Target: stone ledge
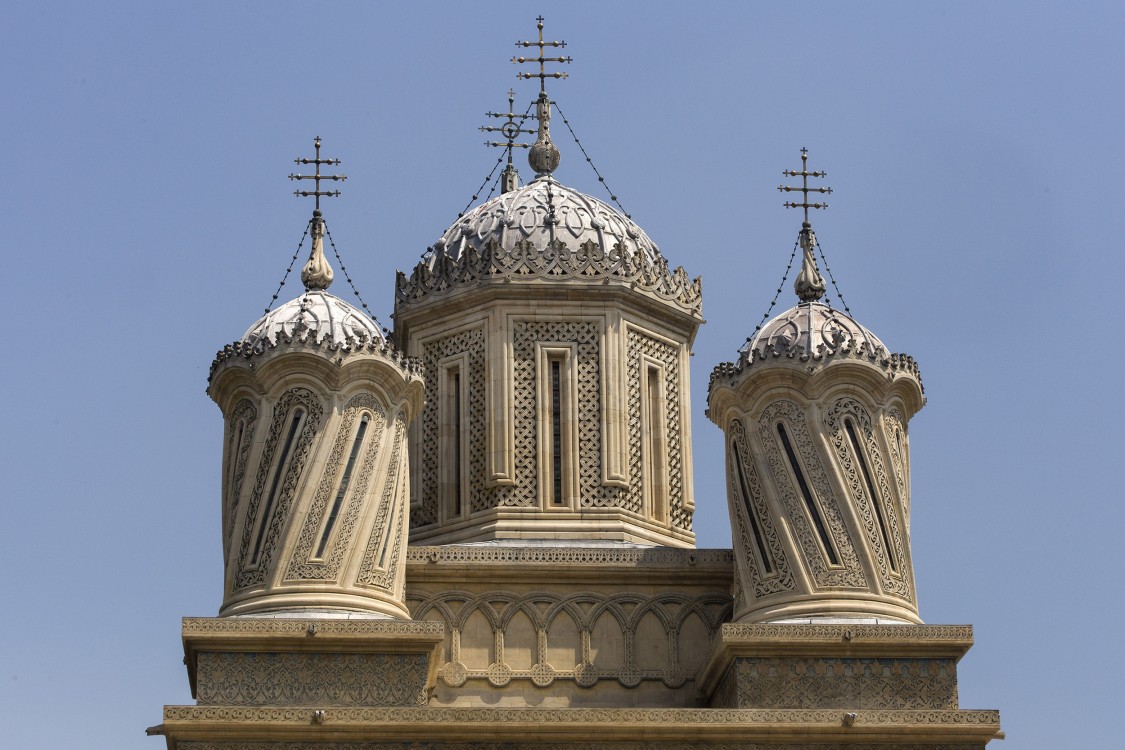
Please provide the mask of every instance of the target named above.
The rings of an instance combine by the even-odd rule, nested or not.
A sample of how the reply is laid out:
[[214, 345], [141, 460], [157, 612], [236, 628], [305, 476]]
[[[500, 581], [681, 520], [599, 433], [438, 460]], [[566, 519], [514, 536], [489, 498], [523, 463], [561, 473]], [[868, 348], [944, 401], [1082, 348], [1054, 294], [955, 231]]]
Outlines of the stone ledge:
[[841, 710], [597, 709], [397, 708], [375, 709], [345, 708], [252, 708], [221, 706], [165, 706], [164, 723], [149, 732], [167, 736], [170, 749], [182, 741], [216, 739], [247, 741], [286, 738], [292, 741], [338, 741], [379, 739], [383, 741], [500, 741], [534, 743], [546, 741], [588, 741], [594, 736], [601, 742], [650, 741], [708, 743], [739, 741], [801, 742], [966, 743], [982, 746], [991, 739], [1001, 737], [998, 711], [940, 710]]

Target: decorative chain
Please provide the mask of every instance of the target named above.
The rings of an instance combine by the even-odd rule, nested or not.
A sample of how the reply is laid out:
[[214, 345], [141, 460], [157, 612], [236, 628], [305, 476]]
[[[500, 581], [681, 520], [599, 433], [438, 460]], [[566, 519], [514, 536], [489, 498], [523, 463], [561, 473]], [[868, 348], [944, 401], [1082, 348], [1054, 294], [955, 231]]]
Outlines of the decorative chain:
[[389, 333], [388, 329], [382, 325], [363, 299], [350, 276], [334, 243], [326, 222], [325, 223], [325, 233], [329, 241], [340, 267], [340, 269], [362, 308], [376, 323], [385, 334]]
[[632, 219], [631, 214], [628, 213], [610, 188], [606, 181], [594, 164], [578, 138], [565, 115], [562, 111], [557, 102], [553, 101], [551, 103], [559, 112], [559, 114], [579, 149], [597, 176], [600, 183], [602, 183], [610, 197], [611, 201], [622, 211], [627, 218]]
[[816, 246], [828, 277], [847, 315], [851, 316], [851, 312], [849, 307], [846, 302], [832, 273], [823, 250], [818, 240], [816, 240]]
[[[499, 181], [499, 175], [496, 175], [496, 170], [504, 160], [506, 155], [506, 151], [501, 151], [500, 155], [481, 185], [474, 193], [471, 198], [462, 211], [458, 213], [457, 219], [461, 219], [474, 203], [479, 199], [480, 193], [491, 181], [492, 185], [488, 193], [485, 198], [486, 201], [491, 198]], [[519, 125], [521, 127], [530, 115], [530, 110], [534, 104], [534, 100], [527, 108], [520, 118]], [[423, 259], [430, 251], [429, 247], [420, 254]]]
[[270, 302], [264, 310], [263, 314], [268, 314], [274, 304], [279, 298], [280, 293], [286, 282], [301, 252], [303, 244], [309, 233], [313, 221], [310, 219], [306, 226], [305, 230], [287, 269], [277, 289], [273, 295]]
[[781, 279], [769, 306], [763, 316], [759, 324], [756, 326], [752, 335], [746, 338], [746, 343], [750, 343], [755, 335], [760, 331], [767, 321], [778, 300], [786, 282], [793, 265], [799, 243], [799, 238], [794, 244], [793, 249], [782, 279]]

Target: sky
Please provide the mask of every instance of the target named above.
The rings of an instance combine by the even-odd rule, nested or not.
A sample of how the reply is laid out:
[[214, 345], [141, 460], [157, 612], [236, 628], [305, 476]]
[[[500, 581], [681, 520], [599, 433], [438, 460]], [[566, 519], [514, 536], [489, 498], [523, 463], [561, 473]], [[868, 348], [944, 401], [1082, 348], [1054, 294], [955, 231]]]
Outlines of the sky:
[[[932, 624], [974, 624], [977, 644], [960, 664], [961, 706], [1001, 710], [1007, 748], [1116, 747], [1125, 657], [1121, 471], [1121, 253], [1111, 220], [1125, 204], [1124, 4], [1107, 2], [577, 3], [11, 3], [0, 53], [1, 218], [7, 230], [9, 338], [0, 383], [11, 398], [0, 433], [0, 570], [8, 571], [0, 615], [0, 718], [8, 747], [161, 748], [143, 729], [160, 722], [162, 705], [190, 703], [180, 639], [180, 617], [215, 615], [222, 595], [219, 525], [221, 413], [203, 392], [212, 357], [258, 318], [285, 270], [312, 210], [285, 178], [318, 134], [350, 179], [324, 208], [330, 231], [363, 298], [389, 326], [395, 269], [409, 269], [474, 196], [498, 156], [477, 129], [514, 86], [524, 107], [537, 85], [515, 80], [514, 41], [535, 36], [535, 15], [546, 16], [546, 37], [568, 41], [570, 77], [549, 87], [609, 187], [672, 263], [703, 277], [705, 323], [694, 345], [691, 398], [699, 547], [729, 547], [721, 434], [704, 416], [707, 375], [754, 331], [777, 289], [801, 220], [776, 189], [804, 146], [834, 192], [813, 225], [851, 312], [890, 346], [919, 361], [929, 403], [911, 422], [914, 563], [922, 618]], [[560, 181], [605, 200], [605, 191], [556, 117]], [[774, 314], [794, 303], [789, 278]]]

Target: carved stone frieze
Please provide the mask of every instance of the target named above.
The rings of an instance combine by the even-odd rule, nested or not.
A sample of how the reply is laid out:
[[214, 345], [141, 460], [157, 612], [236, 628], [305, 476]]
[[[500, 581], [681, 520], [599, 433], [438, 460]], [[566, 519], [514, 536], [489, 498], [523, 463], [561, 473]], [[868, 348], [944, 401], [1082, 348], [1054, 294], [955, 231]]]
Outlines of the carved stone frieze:
[[409, 501], [403, 479], [406, 469], [404, 455], [406, 439], [406, 419], [400, 411], [394, 419], [394, 443], [388, 462], [383, 491], [378, 510], [374, 521], [368, 529], [369, 537], [357, 581], [361, 585], [383, 589], [397, 597], [401, 595], [402, 570], [400, 565], [403, 549], [407, 544]]
[[494, 565], [507, 567], [514, 563], [522, 565], [585, 565], [595, 568], [611, 565], [643, 566], [647, 565], [692, 566], [696, 564], [706, 565], [729, 564], [733, 559], [731, 550], [719, 549], [638, 548], [562, 547], [505, 547], [439, 546], [423, 547], [413, 546], [408, 549], [407, 562], [422, 563], [472, 563], [476, 565]]
[[304, 706], [391, 706], [424, 705], [428, 697], [426, 689], [428, 654], [318, 653], [276, 653], [200, 652], [196, 662], [196, 698], [201, 705]]
[[444, 253], [419, 263], [409, 277], [399, 271], [396, 282], [396, 307], [412, 304], [472, 284], [509, 282], [514, 279], [544, 281], [593, 281], [599, 279], [614, 281], [648, 293], [697, 315], [701, 313], [702, 295], [700, 279], [691, 280], [682, 266], [672, 270], [662, 257], [651, 257], [644, 253], [628, 253], [618, 244], [606, 253], [596, 242], [587, 241], [572, 249], [558, 239], [540, 247], [529, 241], [519, 241], [508, 250], [492, 239], [480, 250], [470, 246], [455, 259]]
[[[880, 447], [874, 436], [871, 416], [865, 407], [852, 397], [836, 399], [825, 414], [825, 423], [848, 489], [865, 531], [869, 555], [876, 565], [884, 592], [913, 603], [912, 571], [908, 540], [904, 538], [888, 480]], [[865, 455], [857, 456], [846, 431], [845, 421], [850, 418]], [[868, 475], [873, 479], [874, 497], [867, 483]]]
[[957, 709], [957, 684], [955, 660], [947, 658], [743, 657], [735, 659], [717, 692], [719, 699], [733, 703], [714, 703], [717, 708], [816, 708]]
[[[630, 689], [645, 680], [660, 680], [671, 689], [681, 687], [705, 663], [710, 641], [730, 615], [730, 598], [719, 593], [689, 596], [675, 592], [644, 597], [634, 593], [605, 594], [589, 591], [564, 594], [552, 591], [538, 591], [522, 594], [499, 590], [475, 593], [456, 590], [428, 593], [413, 590], [407, 592], [407, 603], [415, 620], [440, 617], [451, 636], [448, 657], [438, 673], [447, 686], [457, 687], [472, 679], [487, 680], [497, 688], [519, 679], [543, 687], [558, 679], [572, 680], [586, 688], [601, 680], [613, 680]], [[523, 662], [506, 657], [506, 650], [519, 643]]]
[[[382, 405], [371, 394], [361, 394], [352, 398], [344, 408], [331, 453], [323, 471], [321, 480], [308, 511], [286, 576], [286, 580], [336, 580], [348, 547], [352, 541], [357, 520], [382, 448], [382, 440], [386, 427], [386, 413]], [[355, 437], [355, 422], [363, 412], [368, 412], [371, 422], [360, 467], [349, 487], [339, 525], [329, 539], [326, 552], [321, 558], [313, 559], [325, 521], [325, 516], [340, 484], [340, 474], [349, 448]], [[399, 447], [396, 436], [395, 451]]]
[[[733, 420], [728, 431], [730, 443], [728, 463], [732, 524], [738, 543], [738, 557], [749, 567], [747, 579], [753, 587], [751, 594], [755, 599], [775, 593], [795, 590], [796, 583], [772, 514], [766, 501], [749, 449], [745, 429], [740, 420]], [[742, 502], [732, 502], [740, 497]], [[769, 572], [764, 569], [768, 564]]]
[[[322, 403], [312, 392], [304, 388], [293, 388], [285, 393], [277, 402], [264, 447], [260, 458], [255, 486], [247, 505], [239, 554], [238, 572], [234, 585], [235, 590], [262, 583], [269, 569], [278, 540], [289, 517], [289, 507], [292, 501], [324, 410]], [[271, 477], [277, 469], [274, 465], [274, 455], [284, 432], [296, 409], [304, 410], [305, 416], [299, 432], [291, 449], [292, 453], [281, 480], [267, 490]], [[252, 560], [252, 547], [258, 547], [257, 560]], [[259, 518], [259, 513], [269, 515], [264, 518]]]
[[247, 399], [241, 399], [232, 412], [229, 421], [229, 443], [225, 454], [227, 461], [233, 463], [233, 467], [229, 467], [225, 489], [227, 498], [224, 509], [224, 559], [229, 559], [230, 548], [244, 476], [257, 422], [257, 408]]
[[[774, 481], [786, 510], [787, 518], [800, 543], [803, 556], [816, 585], [820, 587], [840, 587], [863, 588], [867, 582], [815, 443], [811, 436], [804, 412], [796, 403], [783, 399], [774, 403], [763, 412], [758, 422], [758, 431]], [[799, 492], [799, 483], [790, 477], [793, 472], [782, 452], [776, 426], [783, 423], [792, 441], [795, 452], [813, 494], [813, 500], [829, 542], [838, 554], [839, 563], [833, 566], [817, 532], [815, 520], [811, 519], [805, 501]]]
[[417, 503], [411, 508], [410, 523], [413, 529], [437, 523], [440, 517], [439, 439], [440, 431], [439, 366], [442, 359], [463, 353], [468, 355], [468, 372], [462, 375], [468, 378], [469, 388], [468, 418], [469, 422], [468, 463], [470, 495], [468, 504], [472, 510], [482, 510], [488, 505], [481, 495], [485, 470], [485, 336], [483, 328], [473, 328], [427, 343], [424, 348], [421, 359], [425, 376], [425, 405], [420, 421], [420, 449], [419, 486], [413, 489], [417, 494]]

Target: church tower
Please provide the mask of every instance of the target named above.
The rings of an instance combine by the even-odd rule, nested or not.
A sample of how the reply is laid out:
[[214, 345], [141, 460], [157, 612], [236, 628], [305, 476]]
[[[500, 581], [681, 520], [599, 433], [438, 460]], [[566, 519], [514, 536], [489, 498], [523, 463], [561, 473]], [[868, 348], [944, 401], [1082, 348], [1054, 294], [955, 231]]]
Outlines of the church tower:
[[851, 316], [822, 302], [826, 287], [813, 255], [817, 244], [807, 211], [827, 204], [809, 203], [808, 192], [830, 192], [829, 188], [809, 188], [807, 178], [825, 175], [807, 170], [807, 152], [802, 149], [802, 169], [784, 174], [802, 177], [802, 190], [804, 202], [785, 205], [804, 209], [805, 219], [798, 237], [803, 263], [794, 285], [798, 304], [765, 324], [743, 347], [737, 362], [718, 365], [711, 378], [708, 415], [725, 433], [728, 499], [737, 564], [735, 622], [778, 622], [840, 617], [897, 622], [919, 622], [909, 541], [909, 454], [906, 423], [925, 404], [918, 366], [907, 354], [890, 354], [880, 340]]
[[[689, 386], [689, 349], [702, 319], [700, 281], [691, 281], [682, 268], [671, 269], [655, 243], [626, 215], [606, 203], [563, 185], [553, 175], [561, 159], [550, 133], [551, 106], [544, 80], [566, 74], [545, 72], [545, 62], [568, 62], [570, 57], [545, 57], [545, 48], [564, 44], [544, 41], [540, 21], [538, 41], [520, 44], [538, 48], [538, 57], [513, 60], [539, 63], [539, 71], [521, 76], [540, 79], [537, 139], [528, 152], [535, 179], [518, 187], [510, 162], [504, 176], [505, 192], [464, 214], [430, 248], [410, 276], [398, 276], [395, 316], [395, 339], [408, 354], [421, 360], [426, 382], [426, 406], [412, 434], [413, 465], [411, 542], [438, 544], [508, 539], [602, 540], [694, 547]], [[505, 132], [513, 137], [523, 130], [510, 111]]]
[[310, 225], [311, 253], [300, 275], [305, 289], [302, 295], [265, 314], [236, 342], [220, 351], [211, 367], [208, 392], [223, 412], [225, 422], [222, 517], [225, 593], [220, 615], [327, 616], [339, 615], [405, 618], [404, 592], [408, 489], [406, 427], [422, 405], [422, 381], [416, 366], [390, 346], [377, 324], [365, 313], [328, 292], [334, 274], [322, 251], [326, 225], [319, 207], [320, 198], [340, 191], [321, 191], [320, 181], [344, 178], [319, 174], [322, 165], [340, 161], [320, 158], [320, 138], [315, 139], [316, 158], [296, 161], [315, 165], [315, 190], [297, 192], [317, 199]]

